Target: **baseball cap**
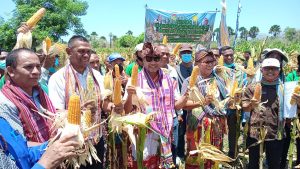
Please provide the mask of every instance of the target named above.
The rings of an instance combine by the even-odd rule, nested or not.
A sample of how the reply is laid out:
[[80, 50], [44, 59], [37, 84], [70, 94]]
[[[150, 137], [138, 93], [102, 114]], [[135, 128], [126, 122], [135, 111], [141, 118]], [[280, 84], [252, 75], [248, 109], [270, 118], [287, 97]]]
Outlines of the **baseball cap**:
[[272, 58], [267, 58], [263, 60], [262, 64], [262, 68], [267, 67], [276, 67], [280, 68], [280, 61], [279, 63], [278, 59]]
[[192, 46], [188, 44], [181, 44], [180, 49], [179, 47], [179, 52], [184, 51], [191, 51], [192, 53]]
[[111, 53], [113, 54], [109, 55], [108, 60], [108, 62], [111, 62], [117, 59], [122, 59], [120, 60], [125, 61], [125, 59], [118, 53]]

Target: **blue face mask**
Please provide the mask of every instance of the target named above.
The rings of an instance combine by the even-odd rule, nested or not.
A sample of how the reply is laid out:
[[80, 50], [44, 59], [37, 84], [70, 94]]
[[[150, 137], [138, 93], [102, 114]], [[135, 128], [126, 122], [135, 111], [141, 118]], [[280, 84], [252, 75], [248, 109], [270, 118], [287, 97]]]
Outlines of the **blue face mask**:
[[55, 59], [54, 67], [58, 67], [59, 65], [59, 58], [57, 56]]
[[6, 66], [6, 60], [0, 60], [0, 69], [5, 70]]
[[184, 63], [188, 63], [192, 61], [192, 54], [182, 54], [182, 56], [181, 54], [182, 60]]

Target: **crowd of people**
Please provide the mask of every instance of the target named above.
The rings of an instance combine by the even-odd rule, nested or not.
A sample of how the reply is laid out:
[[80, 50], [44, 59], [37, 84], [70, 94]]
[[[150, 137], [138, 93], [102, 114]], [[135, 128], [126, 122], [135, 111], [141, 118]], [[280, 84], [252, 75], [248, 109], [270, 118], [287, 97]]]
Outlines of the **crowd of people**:
[[[72, 157], [80, 156], [77, 151], [79, 144], [72, 133], [56, 137], [57, 132], [52, 126], [53, 122], [44, 116], [46, 110], [54, 114], [58, 114], [63, 111], [68, 110], [68, 102], [71, 95], [77, 93], [81, 99], [81, 109], [88, 109], [92, 111], [92, 121], [96, 124], [101, 123], [100, 127], [89, 137], [96, 149], [100, 162], [93, 159], [92, 163], [80, 166], [80, 168], [145, 168], [149, 169], [168, 168], [177, 168], [183, 165], [186, 169], [205, 168], [222, 168], [220, 161], [205, 159], [195, 152], [204, 142], [222, 151], [228, 148], [227, 155], [233, 160], [237, 158], [242, 151], [238, 143], [241, 134], [246, 136], [242, 139], [249, 151], [249, 157], [247, 165], [248, 169], [259, 169], [262, 162], [261, 152], [265, 151], [266, 156], [265, 165], [271, 169], [284, 169], [287, 165], [287, 158], [291, 137], [291, 119], [286, 119], [283, 114], [284, 82], [289, 81], [298, 81], [300, 72], [299, 68], [285, 76], [283, 68], [288, 61], [288, 56], [279, 49], [265, 49], [261, 56], [261, 60], [254, 61], [254, 74], [247, 71], [248, 62], [251, 57], [251, 52], [244, 51], [244, 63], [235, 63], [235, 50], [229, 46], [209, 49], [203, 48], [195, 49], [191, 44], [180, 44], [178, 56], [172, 56], [169, 46], [162, 44], [154, 44], [147, 42], [139, 44], [135, 47], [134, 57], [129, 65], [124, 64], [125, 59], [120, 53], [112, 53], [105, 59], [104, 63], [100, 63], [99, 56], [92, 48], [88, 40], [82, 36], [74, 35], [68, 42], [66, 50], [68, 60], [56, 70], [62, 62], [56, 52], [46, 54], [40, 51], [24, 48], [15, 49], [10, 52], [1, 51], [0, 64], [1, 76], [0, 85], [1, 89], [0, 96], [0, 168], [57, 168]], [[111, 132], [110, 121], [111, 114], [115, 113], [121, 116], [140, 112], [152, 116], [147, 129], [134, 128], [134, 134], [138, 139], [144, 134], [144, 141], [138, 140], [134, 145], [126, 132], [117, 133]], [[121, 104], [115, 104], [113, 97], [104, 96], [108, 89], [113, 92], [115, 85], [107, 85], [106, 79], [111, 79], [113, 83], [117, 78], [121, 80], [122, 92], [122, 100]], [[93, 102], [85, 100], [82, 90], [87, 90], [90, 82], [94, 86], [89, 92], [96, 96]], [[136, 64], [138, 66], [137, 85], [131, 84], [131, 78]], [[297, 138], [297, 165], [300, 161], [300, 142]], [[294, 93], [292, 97], [297, 105], [300, 105], [300, 95]], [[136, 104], [136, 96], [139, 100], [143, 95], [143, 104]], [[297, 62], [300, 66], [300, 54]], [[228, 145], [223, 142], [228, 138]], [[173, 57], [178, 57], [179, 63]]]

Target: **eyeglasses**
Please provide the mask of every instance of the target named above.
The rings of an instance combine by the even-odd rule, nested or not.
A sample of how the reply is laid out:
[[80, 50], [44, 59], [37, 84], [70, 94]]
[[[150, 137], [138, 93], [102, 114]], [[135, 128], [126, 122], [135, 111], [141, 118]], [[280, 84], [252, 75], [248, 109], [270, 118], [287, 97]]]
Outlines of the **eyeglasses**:
[[142, 63], [142, 58], [138, 56], [137, 55], [137, 60], [141, 61]]
[[156, 56], [152, 57], [151, 56], [147, 56], [145, 57], [147, 62], [153, 62], [151, 61], [159, 62], [161, 58], [160, 56]]
[[215, 60], [211, 60], [211, 61], [200, 62], [205, 64], [208, 65], [214, 65], [216, 61]]
[[225, 55], [222, 56], [226, 57], [230, 57], [228, 56], [232, 57], [235, 55], [232, 54], [229, 54]]

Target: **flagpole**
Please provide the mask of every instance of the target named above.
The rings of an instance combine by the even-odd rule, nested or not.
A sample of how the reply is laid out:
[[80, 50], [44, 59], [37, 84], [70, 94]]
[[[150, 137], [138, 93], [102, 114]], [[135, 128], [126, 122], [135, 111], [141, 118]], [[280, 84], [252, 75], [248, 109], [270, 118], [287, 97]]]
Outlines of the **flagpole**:
[[239, 22], [239, 18], [241, 11], [241, 4], [240, 0], [238, 2], [238, 7], [237, 16], [236, 25], [235, 36], [233, 44], [233, 48], [235, 48], [236, 42], [236, 40], [238, 36]]

